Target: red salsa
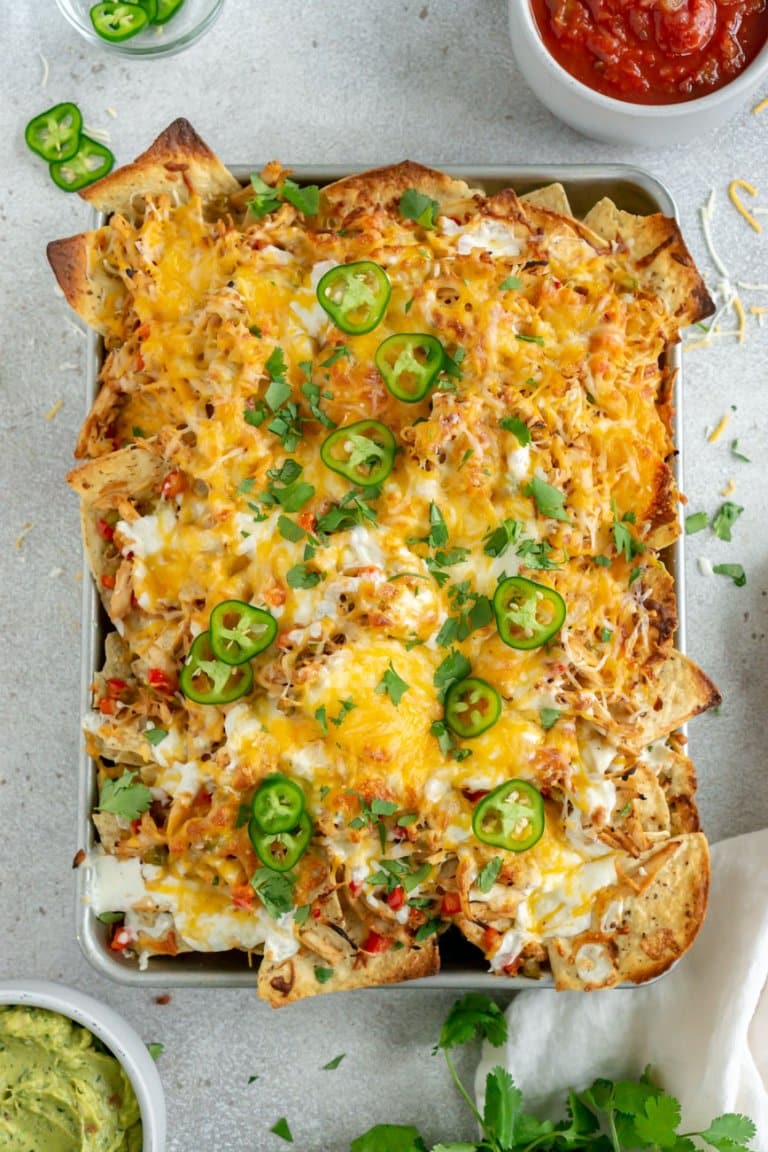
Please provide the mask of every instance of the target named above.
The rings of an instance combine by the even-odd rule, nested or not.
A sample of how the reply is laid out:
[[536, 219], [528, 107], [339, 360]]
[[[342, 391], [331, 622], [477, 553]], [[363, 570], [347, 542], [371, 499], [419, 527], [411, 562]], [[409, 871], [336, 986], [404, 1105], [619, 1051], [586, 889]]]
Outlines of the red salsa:
[[726, 85], [752, 62], [768, 38], [768, 0], [530, 0], [538, 28], [548, 52], [572, 75], [595, 91], [624, 101], [648, 104], [676, 103], [698, 98]]

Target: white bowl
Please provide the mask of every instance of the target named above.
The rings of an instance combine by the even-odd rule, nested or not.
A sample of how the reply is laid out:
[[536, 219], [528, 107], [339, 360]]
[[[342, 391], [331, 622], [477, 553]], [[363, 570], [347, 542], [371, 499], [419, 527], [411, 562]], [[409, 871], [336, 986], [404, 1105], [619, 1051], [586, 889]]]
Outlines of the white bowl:
[[682, 103], [659, 105], [634, 104], [609, 97], [595, 91], [576, 79], [555, 60], [546, 47], [538, 30], [529, 0], [509, 0], [509, 24], [513, 51], [520, 70], [535, 94], [547, 108], [571, 127], [586, 135], [611, 143], [661, 147], [687, 142], [696, 135], [719, 128], [739, 110], [768, 76], [768, 42], [764, 45], [751, 65], [724, 87], [705, 96]]
[[166, 1132], [166, 1115], [164, 1094], [156, 1066], [145, 1045], [131, 1026], [109, 1007], [75, 989], [49, 981], [24, 980], [20, 981], [3, 981], [0, 985], [0, 1005], [21, 1005], [48, 1009], [70, 1018], [89, 1030], [105, 1044], [124, 1068], [134, 1089], [140, 1108], [143, 1136], [142, 1152], [165, 1152]]

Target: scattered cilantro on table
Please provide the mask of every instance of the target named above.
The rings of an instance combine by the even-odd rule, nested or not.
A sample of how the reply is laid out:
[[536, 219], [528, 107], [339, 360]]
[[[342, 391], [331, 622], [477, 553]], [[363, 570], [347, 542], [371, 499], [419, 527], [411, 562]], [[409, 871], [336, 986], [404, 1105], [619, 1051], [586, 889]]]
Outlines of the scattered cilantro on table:
[[450, 1050], [481, 1038], [500, 1048], [507, 1040], [507, 1024], [501, 1009], [487, 996], [470, 992], [454, 1004], [445, 1021], [434, 1053], [442, 1051], [454, 1082], [483, 1132], [480, 1142], [444, 1142], [428, 1147], [417, 1128], [405, 1125], [378, 1124], [352, 1142], [350, 1152], [540, 1152], [696, 1152], [700, 1148], [712, 1148], [719, 1152], [747, 1152], [756, 1130], [752, 1121], [738, 1114], [726, 1114], [716, 1118], [705, 1131], [680, 1133], [681, 1111], [679, 1102], [656, 1086], [648, 1068], [638, 1080], [597, 1080], [583, 1092], [565, 1091], [565, 1118], [557, 1123], [524, 1112], [524, 1098], [507, 1069], [497, 1066], [488, 1073], [482, 1115], [457, 1075]]

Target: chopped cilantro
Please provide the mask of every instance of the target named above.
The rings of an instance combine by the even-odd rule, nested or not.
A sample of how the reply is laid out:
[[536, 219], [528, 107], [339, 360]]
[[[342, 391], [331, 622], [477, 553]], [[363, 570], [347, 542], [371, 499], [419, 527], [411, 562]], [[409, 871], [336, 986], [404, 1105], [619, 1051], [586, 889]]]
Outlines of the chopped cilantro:
[[315, 966], [314, 973], [316, 979], [318, 983], [323, 984], [327, 983], [334, 976], [334, 969], [330, 967]]
[[294, 206], [298, 211], [307, 216], [314, 216], [318, 214], [320, 203], [320, 191], [318, 185], [309, 185], [301, 187], [290, 179], [286, 179], [278, 190], [282, 198]]
[[404, 190], [397, 207], [402, 218], [412, 220], [425, 229], [431, 230], [435, 228], [435, 222], [440, 206], [438, 202], [413, 188]]
[[633, 512], [626, 512], [620, 520], [614, 506], [614, 518], [612, 528], [614, 542], [618, 555], [624, 555], [625, 559], [629, 562], [635, 557], [645, 552], [645, 545], [634, 536], [627, 527], [627, 523], [635, 524], [635, 516]]
[[351, 351], [348, 345], [342, 344], [337, 346], [330, 356], [324, 361], [320, 361], [320, 367], [329, 368], [343, 358], [351, 359]]
[[516, 334], [515, 339], [521, 342], [534, 343], [540, 346], [544, 346], [544, 338], [541, 336], [536, 336], [520, 334]]
[[328, 727], [326, 706], [324, 705], [316, 710], [314, 714], [315, 718], [319, 725], [324, 735], [328, 735], [329, 730]]
[[393, 704], [398, 706], [402, 697], [409, 689], [409, 685], [399, 676], [390, 660], [389, 664], [381, 680], [375, 690], [376, 694], [388, 694]]
[[137, 818], [150, 807], [152, 800], [152, 792], [141, 781], [137, 780], [138, 772], [134, 771], [124, 771], [118, 779], [106, 779], [101, 787], [98, 811], [110, 813], [131, 821]]
[[329, 1071], [336, 1070], [344, 1059], [346, 1054], [344, 1053], [338, 1055], [322, 1066], [321, 1070], [327, 1070]]
[[144, 734], [145, 737], [152, 746], [156, 746], [166, 738], [168, 734], [168, 730], [159, 726], [156, 727], [145, 729]]
[[554, 708], [541, 708], [539, 714], [541, 726], [545, 731], [551, 729], [557, 722], [563, 713], [559, 710]]
[[423, 942], [431, 936], [439, 931], [445, 926], [445, 922], [437, 916], [429, 919], [417, 929], [414, 938], [417, 943]]
[[270, 1131], [286, 1142], [293, 1143], [293, 1137], [288, 1122], [285, 1117], [281, 1117], [271, 1128]]
[[254, 874], [251, 880], [251, 884], [269, 915], [275, 919], [279, 919], [283, 915], [291, 911], [293, 907], [293, 895], [296, 882], [296, 875], [290, 872], [278, 872], [267, 867], [260, 867]]
[[518, 276], [510, 275], [498, 286], [500, 291], [518, 290], [522, 288], [522, 281]]
[[496, 856], [491, 859], [480, 871], [475, 882], [475, 886], [482, 892], [487, 894], [491, 889], [496, 881], [501, 870], [502, 864], [502, 857]]
[[525, 487], [523, 494], [533, 499], [539, 512], [545, 517], [568, 523], [568, 518], [564, 510], [565, 496], [560, 490], [535, 476]]
[[146, 1047], [149, 1054], [154, 1061], [157, 1061], [164, 1051], [164, 1044], [159, 1042], [147, 1042]]
[[235, 827], [239, 829], [249, 823], [251, 815], [251, 807], [247, 804], [240, 804], [236, 818]]
[[443, 660], [434, 674], [434, 684], [438, 691], [440, 701], [444, 700], [446, 692], [454, 682], [464, 679], [471, 673], [471, 663], [460, 651], [453, 649]]
[[738, 439], [734, 439], [731, 444], [731, 453], [733, 457], [743, 462], [751, 463], [751, 459], [742, 453], [738, 448]]
[[705, 529], [708, 524], [708, 516], [706, 512], [691, 513], [685, 517], [685, 534], [689, 535], [697, 533]]
[[517, 439], [521, 446], [525, 446], [531, 443], [531, 433], [527, 424], [522, 420], [516, 417], [505, 416], [498, 421], [501, 428], [513, 434]]
[[742, 587], [747, 583], [747, 578], [743, 567], [739, 564], [733, 563], [721, 564], [713, 566], [714, 573], [728, 577], [732, 579], [736, 587]]
[[594, 564], [601, 567], [610, 567], [611, 561], [609, 557], [600, 553], [592, 558]]
[[601, 642], [606, 643], [610, 642], [613, 635], [613, 631], [605, 626], [602, 626], [600, 634], [600, 638]]
[[743, 512], [744, 508], [729, 501], [725, 501], [712, 520], [712, 530], [716, 536], [727, 542], [731, 542], [732, 538], [731, 530], [736, 521]]
[[321, 581], [325, 579], [325, 573], [318, 571], [309, 569], [305, 563], [300, 563], [290, 568], [286, 574], [286, 580], [289, 586], [294, 589], [310, 589], [316, 587]]

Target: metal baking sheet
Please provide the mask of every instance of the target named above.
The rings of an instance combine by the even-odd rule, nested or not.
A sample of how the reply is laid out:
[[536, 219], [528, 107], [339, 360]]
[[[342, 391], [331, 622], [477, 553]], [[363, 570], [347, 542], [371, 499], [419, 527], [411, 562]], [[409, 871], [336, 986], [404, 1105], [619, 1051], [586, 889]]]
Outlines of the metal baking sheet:
[[[668, 189], [652, 175], [639, 168], [623, 165], [513, 165], [446, 167], [446, 172], [492, 192], [512, 186], [520, 195], [558, 181], [565, 187], [575, 217], [583, 217], [596, 202], [607, 195], [623, 210], [642, 215], [658, 212], [677, 219], [676, 205]], [[196, 953], [151, 958], [145, 970], [108, 947], [109, 928], [99, 922], [87, 904], [87, 866], [83, 865], [77, 872], [76, 914], [77, 936], [85, 956], [96, 969], [117, 982], [134, 986], [173, 987], [255, 987], [257, 968], [249, 966], [246, 952]], [[441, 938], [441, 973], [394, 987], [442, 988], [495, 992], [554, 987], [551, 977], [535, 980], [523, 977], [502, 977], [489, 974], [484, 957], [454, 929]], [[105, 637], [111, 626], [90, 579], [83, 582], [81, 703], [84, 712], [91, 708], [91, 683], [103, 664]], [[89, 854], [97, 841], [90, 815], [96, 802], [96, 767], [82, 745], [79, 763], [78, 844]], [[663, 557], [675, 581], [678, 606], [677, 648], [685, 652], [684, 532]], [[670, 366], [676, 370], [674, 392], [676, 454], [673, 466], [678, 486], [683, 486], [681, 352], [678, 344], [669, 353]], [[86, 410], [90, 410], [97, 393], [103, 350], [100, 337], [91, 330], [88, 334], [86, 378]], [[361, 169], [365, 166], [297, 166], [292, 173], [300, 182], [324, 185]], [[231, 167], [244, 184], [262, 165]], [[99, 228], [105, 221], [105, 215], [92, 211], [88, 227]]]

